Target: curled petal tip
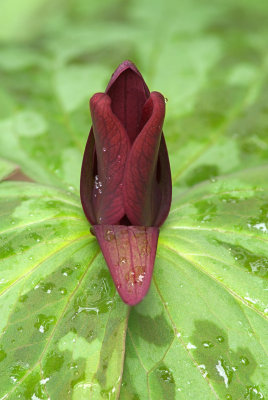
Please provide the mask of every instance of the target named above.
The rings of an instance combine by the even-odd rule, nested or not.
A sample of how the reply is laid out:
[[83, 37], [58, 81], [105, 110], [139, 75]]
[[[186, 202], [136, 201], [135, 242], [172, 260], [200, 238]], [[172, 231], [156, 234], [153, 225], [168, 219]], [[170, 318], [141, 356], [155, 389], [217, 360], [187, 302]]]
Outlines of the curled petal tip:
[[118, 292], [123, 301], [127, 304], [133, 306], [140, 302], [145, 296], [149, 289], [153, 272], [155, 258], [158, 238], [159, 233], [159, 229], [155, 227], [129, 226], [117, 225], [95, 225], [94, 230], [98, 241]]
[[96, 93], [91, 97], [89, 102], [90, 108], [91, 110], [95, 108], [96, 105], [100, 102], [104, 103], [108, 105], [112, 104], [111, 103], [111, 100], [105, 93], [99, 92], [97, 93]]
[[106, 89], [106, 93], [108, 92], [110, 88], [113, 84], [123, 72], [129, 69], [136, 73], [139, 77], [143, 80], [142, 76], [134, 63], [129, 60], [125, 60], [117, 67], [115, 71], [112, 75], [111, 79]]

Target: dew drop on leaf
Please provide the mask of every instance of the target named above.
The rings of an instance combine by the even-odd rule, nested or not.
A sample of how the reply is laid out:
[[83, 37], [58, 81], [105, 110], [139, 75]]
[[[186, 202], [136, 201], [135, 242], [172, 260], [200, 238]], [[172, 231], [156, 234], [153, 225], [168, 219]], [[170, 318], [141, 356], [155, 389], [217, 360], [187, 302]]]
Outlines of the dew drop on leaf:
[[215, 346], [214, 345], [212, 342], [208, 341], [205, 341], [202, 343], [203, 347], [207, 348], [211, 348]]
[[157, 373], [158, 373], [160, 379], [166, 383], [171, 384], [175, 384], [172, 372], [168, 368], [164, 367], [160, 367], [157, 369]]
[[241, 356], [240, 358], [240, 362], [241, 364], [246, 366], [247, 365], [249, 364], [249, 360], [244, 356]]
[[65, 277], [72, 275], [73, 271], [71, 268], [67, 267], [63, 268], [61, 271], [62, 275], [67, 276]]

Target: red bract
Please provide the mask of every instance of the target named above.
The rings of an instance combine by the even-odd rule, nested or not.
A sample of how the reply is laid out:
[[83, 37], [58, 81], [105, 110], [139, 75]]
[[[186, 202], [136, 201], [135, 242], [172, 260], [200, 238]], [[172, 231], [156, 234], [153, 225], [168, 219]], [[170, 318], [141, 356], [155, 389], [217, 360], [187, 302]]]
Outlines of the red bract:
[[171, 200], [171, 179], [168, 155], [162, 129], [165, 113], [165, 99], [159, 92], [150, 92], [137, 68], [130, 61], [125, 61], [117, 68], [108, 85], [105, 93], [97, 93], [90, 99], [90, 107], [93, 125], [87, 142], [82, 165], [81, 178], [81, 201], [86, 216], [92, 225], [116, 286], [120, 295], [125, 302], [132, 305], [137, 304], [145, 296], [150, 284], [156, 251], [159, 228], [165, 220], [169, 212]]

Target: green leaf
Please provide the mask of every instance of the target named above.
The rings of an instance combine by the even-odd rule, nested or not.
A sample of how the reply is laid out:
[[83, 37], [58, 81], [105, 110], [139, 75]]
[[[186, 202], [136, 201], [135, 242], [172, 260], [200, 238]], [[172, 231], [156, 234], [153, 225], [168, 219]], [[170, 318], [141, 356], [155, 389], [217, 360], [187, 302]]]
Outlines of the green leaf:
[[267, 376], [267, 329], [268, 297], [267, 288], [268, 266], [268, 199], [267, 182], [268, 166], [201, 183], [173, 201], [173, 206], [168, 220], [161, 231], [153, 280], [149, 294], [141, 304], [131, 310], [127, 338], [125, 367], [120, 399], [197, 399], [260, 399], [268, 395]]
[[95, 239], [90, 233], [77, 198], [62, 192], [33, 184], [3, 183], [0, 187], [1, 232], [0, 271], [1, 318], [0, 325], [1, 338], [0, 351], [0, 398], [45, 399], [51, 398], [78, 399], [86, 399], [90, 396], [99, 399], [106, 395], [112, 399], [117, 397], [119, 391], [123, 364], [128, 307], [123, 304], [116, 291]]

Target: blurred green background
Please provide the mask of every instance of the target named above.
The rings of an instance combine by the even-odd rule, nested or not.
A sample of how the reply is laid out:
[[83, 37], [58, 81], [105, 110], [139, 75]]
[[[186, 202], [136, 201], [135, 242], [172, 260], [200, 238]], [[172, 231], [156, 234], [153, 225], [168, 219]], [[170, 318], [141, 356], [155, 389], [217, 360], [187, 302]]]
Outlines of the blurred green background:
[[64, 187], [74, 191], [78, 190], [81, 159], [90, 126], [88, 100], [94, 92], [104, 90], [112, 72], [123, 59], [130, 59], [137, 64], [151, 90], [158, 90], [168, 98], [165, 132], [170, 153], [174, 183], [177, 187], [184, 188], [204, 179], [242, 169], [247, 166], [261, 165], [268, 157], [267, 132], [268, 121], [267, 112], [267, 71], [268, 7], [266, 2], [241, 0], [214, 1], [116, 0], [87, 1], [83, 0], [56, 1], [46, 0], [1, 0], [0, 11], [0, 153], [2, 168], [9, 172], [15, 164], [21, 166], [25, 174], [38, 181]]

